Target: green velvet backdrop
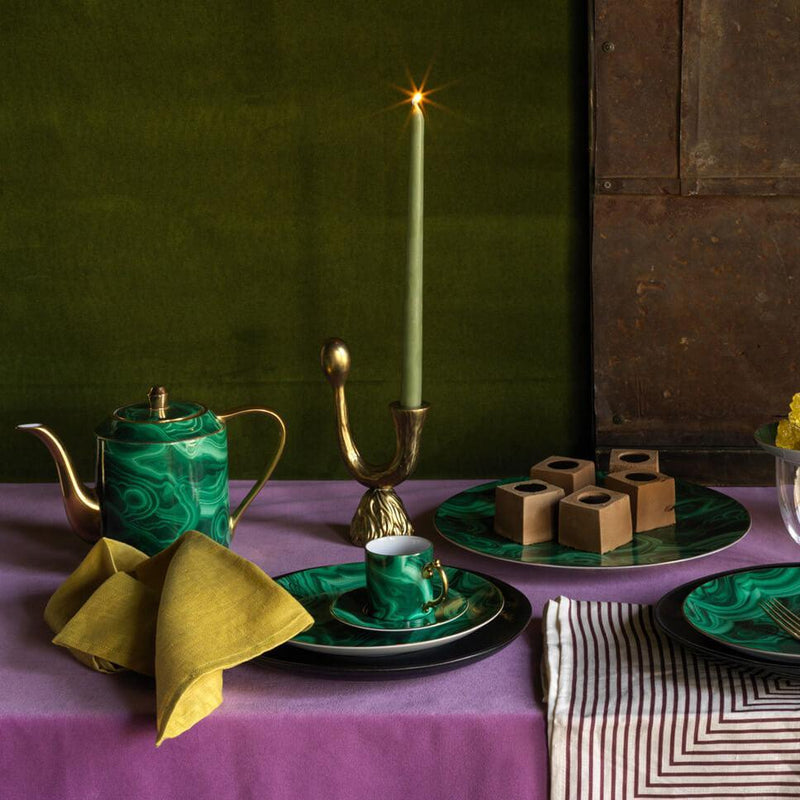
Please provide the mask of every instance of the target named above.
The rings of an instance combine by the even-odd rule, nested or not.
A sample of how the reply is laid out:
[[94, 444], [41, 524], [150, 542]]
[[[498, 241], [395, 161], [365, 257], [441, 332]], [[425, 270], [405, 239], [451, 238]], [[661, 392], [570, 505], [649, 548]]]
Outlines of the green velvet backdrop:
[[[174, 398], [199, 400], [215, 410], [245, 403], [266, 403], [286, 416], [290, 441], [277, 477], [345, 477], [336, 446], [331, 397], [317, 362], [320, 343], [334, 334], [348, 341], [353, 359], [349, 392], [354, 433], [368, 459], [383, 460], [394, 445], [388, 403], [399, 396], [408, 173], [407, 107], [389, 108], [403, 97], [397, 89], [430, 69], [428, 88], [442, 86], [434, 98], [447, 108], [429, 108], [426, 147], [424, 396], [431, 404], [417, 476], [492, 476], [518, 473], [549, 453], [586, 455], [590, 442], [584, 3], [525, 0], [397, 0], [136, 0], [3, 0], [0, 57], [3, 78], [1, 195], [3, 311], [0, 321], [0, 479], [52, 480], [55, 474], [43, 445], [12, 429], [17, 422], [44, 422], [62, 434], [85, 478], [92, 474], [95, 426], [118, 405], [141, 401], [152, 382], [165, 383]], [[256, 421], [231, 423], [233, 472], [254, 475], [274, 437]]]

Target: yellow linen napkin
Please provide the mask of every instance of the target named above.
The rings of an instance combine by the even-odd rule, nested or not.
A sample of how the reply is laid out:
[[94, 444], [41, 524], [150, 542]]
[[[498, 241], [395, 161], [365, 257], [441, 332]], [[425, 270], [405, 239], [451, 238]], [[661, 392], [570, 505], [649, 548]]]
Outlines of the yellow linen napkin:
[[157, 745], [184, 732], [222, 703], [222, 671], [252, 658], [292, 638], [313, 624], [313, 619], [293, 597], [255, 565], [197, 531], [189, 531], [162, 553], [149, 557], [127, 544], [104, 538], [98, 541], [77, 569], [53, 595], [45, 608], [45, 621], [56, 634], [52, 642], [67, 649], [84, 664], [103, 673], [129, 669], [156, 677]]

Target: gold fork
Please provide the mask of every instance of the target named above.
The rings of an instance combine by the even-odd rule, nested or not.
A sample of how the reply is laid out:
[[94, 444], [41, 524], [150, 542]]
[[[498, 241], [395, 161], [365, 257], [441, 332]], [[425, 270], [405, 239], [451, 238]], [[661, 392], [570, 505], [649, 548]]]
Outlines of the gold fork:
[[780, 601], [774, 598], [768, 598], [758, 602], [760, 606], [782, 631], [794, 638], [800, 641], [800, 616], [793, 612]]

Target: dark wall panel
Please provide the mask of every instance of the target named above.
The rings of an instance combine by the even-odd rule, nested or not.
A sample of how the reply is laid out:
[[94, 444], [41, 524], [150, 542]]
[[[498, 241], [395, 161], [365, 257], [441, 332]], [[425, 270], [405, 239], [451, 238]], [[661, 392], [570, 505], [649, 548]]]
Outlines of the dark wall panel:
[[[615, 446], [648, 446], [666, 451], [668, 469], [699, 480], [734, 483], [770, 481], [772, 464], [753, 442], [753, 432], [760, 423], [786, 413], [789, 400], [800, 387], [800, 373], [795, 344], [800, 275], [800, 153], [797, 134], [800, 121], [795, 100], [800, 82], [800, 4], [795, 0], [654, 0], [643, 5], [600, 0], [595, 7], [592, 54], [595, 73], [594, 204], [592, 256], [596, 448], [601, 453]], [[622, 40], [624, 47], [601, 45]]]
[[[595, 109], [595, 170], [598, 192], [642, 191], [674, 186], [678, 177], [678, 128], [681, 25], [681, 0], [658, 0], [646, 4], [646, 8], [623, 0], [596, 0], [592, 49], [596, 86]], [[644, 187], [642, 179], [650, 179]]]
[[755, 427], [774, 416], [786, 413], [786, 404], [798, 387], [800, 360], [794, 337], [787, 335], [787, 322], [796, 316], [800, 278], [800, 218], [793, 198], [700, 198], [623, 196], [596, 198], [595, 227], [603, 233], [595, 240], [594, 261], [598, 277], [594, 289], [596, 415], [598, 446], [749, 447]]
[[800, 90], [800, 4], [795, 0], [685, 0], [683, 82], [681, 113], [681, 174], [686, 194], [797, 194], [800, 189], [800, 107], [796, 101]]
[[[351, 397], [353, 426], [365, 454], [377, 462], [394, 447], [388, 404], [399, 396], [402, 298], [406, 251], [408, 140], [405, 109], [395, 107], [408, 71], [419, 81], [430, 66], [429, 88], [443, 86], [429, 115], [426, 140], [425, 321], [424, 398], [432, 403], [418, 476], [513, 474], [553, 451], [589, 450], [588, 295], [585, 134], [585, 11], [580, 3], [383, 2], [279, 0], [97, 2], [8, 0], [1, 5], [0, 50], [3, 96], [0, 130], [4, 153], [0, 192], [3, 297], [0, 323], [0, 479], [54, 479], [44, 447], [12, 429], [19, 422], [43, 421], [62, 433], [86, 478], [93, 468], [93, 427], [116, 406], [141, 401], [152, 382], [167, 384], [173, 397], [198, 400], [217, 410], [244, 403], [270, 404], [287, 418], [290, 439], [277, 477], [345, 477], [336, 446], [331, 397], [318, 365], [319, 344], [330, 335], [343, 337], [352, 349]], [[264, 460], [265, 434], [257, 420], [234, 423], [233, 474], [252, 475]]]

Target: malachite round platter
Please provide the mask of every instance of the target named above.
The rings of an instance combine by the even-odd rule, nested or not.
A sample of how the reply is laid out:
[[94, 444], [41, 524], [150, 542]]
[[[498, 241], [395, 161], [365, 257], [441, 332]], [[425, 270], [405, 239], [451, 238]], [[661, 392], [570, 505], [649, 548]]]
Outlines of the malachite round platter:
[[412, 652], [437, 647], [472, 633], [493, 620], [503, 610], [503, 593], [488, 579], [466, 570], [446, 567], [448, 580], [454, 592], [467, 600], [468, 606], [465, 612], [445, 624], [404, 631], [382, 631], [361, 629], [345, 624], [331, 614], [331, 604], [342, 595], [364, 586], [366, 582], [364, 562], [355, 562], [306, 569], [276, 578], [277, 582], [298, 600], [314, 618], [315, 624], [309, 629], [290, 640], [289, 644], [301, 648], [338, 655], [353, 655], [376, 657]]
[[437, 510], [435, 516], [435, 528], [447, 540], [464, 549], [499, 560], [539, 566], [578, 569], [615, 569], [645, 567], [685, 561], [715, 553], [728, 547], [744, 537], [750, 528], [750, 515], [739, 502], [710, 488], [676, 480], [676, 524], [633, 535], [633, 542], [603, 554], [580, 551], [551, 541], [522, 546], [494, 532], [495, 488], [501, 484], [529, 480], [519, 477], [486, 483], [466, 490], [445, 501]]
[[792, 612], [800, 615], [800, 565], [774, 565], [715, 576], [693, 589], [686, 597], [683, 604], [683, 612], [686, 619], [696, 630], [708, 637], [738, 650], [778, 656], [794, 661], [800, 660], [800, 642], [781, 630], [760, 605], [765, 600], [779, 600]]

